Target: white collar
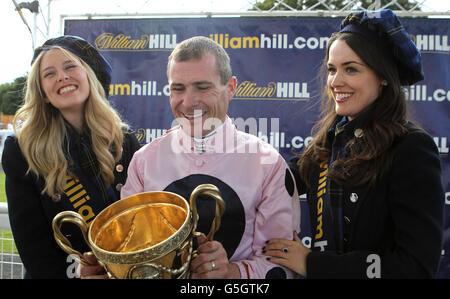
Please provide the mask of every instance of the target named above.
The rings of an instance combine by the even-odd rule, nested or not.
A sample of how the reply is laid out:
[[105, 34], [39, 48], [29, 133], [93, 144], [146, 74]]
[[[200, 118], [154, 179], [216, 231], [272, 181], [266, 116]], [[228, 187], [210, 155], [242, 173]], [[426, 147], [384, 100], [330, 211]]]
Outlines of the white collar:
[[212, 131], [206, 135], [201, 138], [196, 138], [191, 136], [183, 131], [181, 127], [179, 129], [179, 141], [181, 146], [188, 152], [193, 152], [199, 154], [216, 152], [219, 151], [219, 152], [223, 151], [224, 143], [223, 145], [223, 140], [226, 133], [225, 132], [229, 126], [227, 123], [231, 124], [231, 119], [227, 116], [224, 122]]
[[220, 131], [224, 127], [225, 123], [225, 120], [222, 124], [206, 135], [201, 138], [199, 138], [193, 137], [194, 152], [201, 154], [202, 154], [208, 151], [207, 147], [209, 142], [216, 133]]

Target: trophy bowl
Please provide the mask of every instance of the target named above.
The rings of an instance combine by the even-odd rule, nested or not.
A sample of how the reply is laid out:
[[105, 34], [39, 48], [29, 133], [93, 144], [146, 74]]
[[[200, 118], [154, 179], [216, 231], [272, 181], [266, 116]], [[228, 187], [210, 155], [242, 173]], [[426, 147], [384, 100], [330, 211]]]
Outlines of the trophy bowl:
[[192, 191], [189, 202], [179, 195], [171, 192], [159, 191], [139, 193], [122, 199], [112, 204], [99, 213], [89, 225], [84, 220], [82, 216], [72, 211], [64, 211], [56, 215], [53, 220], [52, 225], [56, 242], [66, 253], [77, 255], [81, 264], [89, 264], [80, 252], [73, 249], [69, 241], [61, 232], [62, 223], [68, 222], [73, 223], [79, 227], [86, 242], [110, 278], [116, 278], [133, 279], [137, 278], [158, 279], [187, 278], [190, 261], [196, 254], [193, 248], [193, 238], [200, 235], [196, 230], [199, 217], [196, 208], [196, 198], [202, 194], [207, 195], [216, 201], [215, 216], [208, 234], [207, 239], [212, 240], [215, 232], [219, 229], [221, 218], [225, 209], [225, 204], [217, 187], [210, 184], [204, 184], [198, 186]]

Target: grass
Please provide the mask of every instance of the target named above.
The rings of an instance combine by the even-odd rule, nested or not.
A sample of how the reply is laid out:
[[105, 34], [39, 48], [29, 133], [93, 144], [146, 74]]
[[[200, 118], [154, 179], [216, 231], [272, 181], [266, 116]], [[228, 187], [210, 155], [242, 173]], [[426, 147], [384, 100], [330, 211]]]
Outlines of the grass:
[[18, 252], [14, 242], [11, 230], [4, 229], [0, 229], [0, 249], [1, 253], [6, 254], [12, 254], [10, 253], [18, 254]]
[[[14, 253], [18, 253], [15, 245], [11, 231], [12, 230], [4, 229], [0, 229], [0, 251], [3, 253], [7, 254]], [[0, 202], [7, 202], [5, 188], [5, 175], [2, 171], [0, 174]]]
[[0, 174], [0, 202], [7, 202], [5, 188], [5, 175], [2, 171]]

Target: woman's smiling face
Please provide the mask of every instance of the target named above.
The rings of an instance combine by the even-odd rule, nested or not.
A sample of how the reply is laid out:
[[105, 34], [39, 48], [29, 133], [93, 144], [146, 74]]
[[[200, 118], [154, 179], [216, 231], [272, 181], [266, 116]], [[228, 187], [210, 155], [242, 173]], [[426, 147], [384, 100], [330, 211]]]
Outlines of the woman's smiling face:
[[380, 95], [382, 88], [382, 80], [372, 69], [367, 66], [353, 50], [349, 47], [345, 41], [341, 40], [337, 40], [330, 46], [327, 65], [328, 72], [327, 79], [327, 85], [332, 95], [335, 102], [335, 108], [337, 115], [346, 116], [351, 120], [355, 118], [375, 101]]
[[40, 80], [42, 89], [45, 94], [45, 101], [52, 104], [56, 108], [64, 115], [66, 113], [82, 113], [84, 108], [85, 103], [89, 95], [89, 83], [86, 71], [81, 65], [79, 61], [75, 61], [68, 57], [62, 50], [55, 48], [44, 53], [40, 64]]

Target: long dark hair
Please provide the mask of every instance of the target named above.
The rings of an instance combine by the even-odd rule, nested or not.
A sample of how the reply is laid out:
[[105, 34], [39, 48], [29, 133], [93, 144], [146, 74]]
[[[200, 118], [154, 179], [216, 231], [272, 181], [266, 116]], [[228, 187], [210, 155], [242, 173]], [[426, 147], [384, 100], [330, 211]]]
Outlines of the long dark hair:
[[327, 44], [326, 54], [321, 71], [324, 90], [322, 97], [320, 120], [316, 123], [312, 130], [313, 140], [308, 144], [299, 161], [299, 171], [303, 181], [310, 187], [318, 180], [313, 174], [316, 166], [323, 162], [330, 161], [331, 151], [327, 138], [327, 132], [338, 117], [335, 111], [335, 103], [326, 85], [326, 72], [330, 46], [337, 40], [343, 41], [373, 70], [382, 78], [387, 81], [388, 85], [384, 86], [380, 95], [365, 111], [364, 123], [360, 124], [364, 134], [362, 138], [354, 138], [347, 143], [345, 148], [346, 152], [345, 157], [337, 159], [334, 163], [334, 167], [328, 170], [328, 177], [333, 180], [343, 185], [349, 186], [374, 185], [377, 181], [390, 167], [392, 159], [392, 154], [390, 150], [398, 138], [406, 134], [407, 111], [405, 95], [399, 79], [398, 69], [394, 61], [390, 48], [388, 44], [376, 44], [357, 34], [351, 33], [334, 33]]

